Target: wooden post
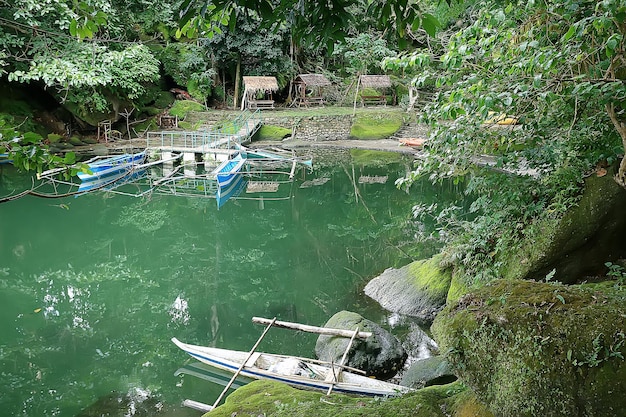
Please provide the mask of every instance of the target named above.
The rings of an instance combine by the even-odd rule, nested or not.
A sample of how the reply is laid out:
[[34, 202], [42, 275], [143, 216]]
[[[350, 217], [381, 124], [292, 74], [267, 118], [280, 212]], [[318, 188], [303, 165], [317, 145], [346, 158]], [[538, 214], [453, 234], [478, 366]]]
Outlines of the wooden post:
[[338, 378], [342, 371], [349, 351], [355, 338], [359, 332], [359, 329], [357, 325], [352, 336], [344, 353], [340, 363], [340, 367], [337, 374], [335, 375], [334, 365], [331, 364], [331, 370], [333, 373], [333, 379], [330, 383], [330, 385], [326, 395], [330, 395], [334, 386], [335, 382], [338, 382]]
[[[296, 323], [281, 321], [275, 321], [274, 324], [277, 327], [286, 328], [308, 332], [320, 334], [330, 335], [344, 337], [352, 337], [353, 332], [349, 330], [328, 328], [307, 325]], [[272, 320], [253, 316], [252, 321], [258, 324], [269, 324]], [[357, 337], [365, 339], [373, 335], [371, 332], [367, 332], [359, 331]]]
[[215, 402], [212, 407], [212, 409], [215, 409], [225, 394], [234, 382], [239, 374], [243, 369], [250, 358], [266, 334], [272, 326], [276, 320], [276, 318], [273, 318], [266, 328], [250, 351], [247, 356], [238, 369], [233, 375], [231, 379]]

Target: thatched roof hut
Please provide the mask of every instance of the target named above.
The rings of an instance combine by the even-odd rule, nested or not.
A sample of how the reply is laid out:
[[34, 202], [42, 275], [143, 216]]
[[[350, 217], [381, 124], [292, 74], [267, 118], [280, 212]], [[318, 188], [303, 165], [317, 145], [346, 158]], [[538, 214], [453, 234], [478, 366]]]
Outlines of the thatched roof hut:
[[391, 81], [389, 76], [385, 75], [360, 75], [360, 84], [362, 88], [372, 88], [376, 89], [383, 88], [391, 88], [392, 86]]
[[[357, 91], [355, 95], [354, 105], [355, 109], [357, 100], [360, 96], [361, 105], [365, 107], [367, 104], [380, 105], [387, 105], [387, 97], [384, 91], [386, 89], [390, 89], [392, 86], [389, 76], [385, 75], [361, 75], [358, 82]], [[377, 92], [374, 96], [370, 91], [367, 95], [363, 94], [363, 89], [368, 89], [377, 90]]]
[[[244, 92], [241, 107], [242, 111], [245, 107], [251, 108], [274, 108], [274, 101], [271, 94], [279, 89], [277, 79], [272, 76], [243, 76]], [[263, 92], [263, 99], [257, 99], [257, 92]]]
[[274, 92], [278, 90], [278, 86], [277, 79], [272, 76], [243, 76], [244, 89], [251, 92], [264, 91], [270, 91]]
[[323, 105], [324, 101], [322, 94], [323, 87], [330, 86], [331, 82], [322, 74], [299, 74], [294, 80], [294, 85], [296, 94], [295, 101], [298, 106], [307, 106], [312, 104]]
[[319, 87], [330, 86], [331, 82], [322, 74], [299, 74], [294, 81], [295, 84], [302, 84], [305, 86], [310, 88], [315, 87]]

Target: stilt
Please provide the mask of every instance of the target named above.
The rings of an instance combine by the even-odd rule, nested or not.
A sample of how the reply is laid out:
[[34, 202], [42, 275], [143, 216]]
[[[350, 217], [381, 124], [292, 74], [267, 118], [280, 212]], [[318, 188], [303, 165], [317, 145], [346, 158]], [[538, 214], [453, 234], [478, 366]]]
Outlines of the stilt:
[[357, 326], [350, 340], [346, 349], [339, 365], [340, 366], [336, 375], [335, 372], [334, 365], [331, 365], [332, 379], [330, 382], [330, 385], [326, 395], [328, 396], [331, 393], [335, 383], [337, 382], [345, 364], [346, 359], [349, 351], [355, 338], [359, 332], [359, 328]]
[[215, 402], [212, 407], [213, 409], [217, 407], [219, 403], [222, 399], [225, 394], [232, 385], [237, 377], [246, 365], [248, 361], [252, 356], [260, 343], [266, 334], [272, 326], [276, 320], [276, 318], [273, 318], [266, 328], [250, 351], [246, 358], [238, 369], [233, 375], [231, 379], [224, 389]]

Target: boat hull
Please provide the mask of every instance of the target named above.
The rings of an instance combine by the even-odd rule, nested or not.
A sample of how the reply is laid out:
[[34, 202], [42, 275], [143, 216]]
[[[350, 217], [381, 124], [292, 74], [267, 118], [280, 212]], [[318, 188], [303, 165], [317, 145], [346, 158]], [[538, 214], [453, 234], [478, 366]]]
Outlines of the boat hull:
[[[242, 368], [240, 375], [254, 379], [262, 379], [282, 382], [294, 387], [303, 389], [327, 391], [332, 386], [333, 391], [348, 394], [371, 396], [394, 396], [413, 391], [409, 388], [377, 380], [345, 371], [341, 372], [336, 367], [335, 371], [339, 376], [340, 381], [336, 382], [331, 381], [326, 378], [331, 370], [330, 365], [321, 365], [317, 363], [309, 362], [305, 359], [257, 352], [254, 364], [247, 364]], [[247, 358], [249, 354], [244, 352], [186, 344], [173, 337], [173, 343], [194, 358], [204, 363], [229, 372], [236, 372]], [[305, 371], [309, 375], [297, 374], [288, 374], [278, 371], [280, 363], [296, 360], [303, 368], [298, 368]], [[257, 366], [260, 362], [264, 366]]]
[[235, 158], [225, 161], [214, 170], [216, 177], [219, 188], [223, 188], [228, 187], [240, 174], [242, 168], [246, 161], [246, 159], [241, 157], [242, 156], [238, 154]]
[[143, 163], [146, 157], [145, 151], [137, 154], [126, 154], [101, 160], [95, 162], [87, 163], [91, 173], [80, 172], [76, 175], [83, 181], [90, 181], [117, 174], [123, 172], [132, 170], [134, 167]]

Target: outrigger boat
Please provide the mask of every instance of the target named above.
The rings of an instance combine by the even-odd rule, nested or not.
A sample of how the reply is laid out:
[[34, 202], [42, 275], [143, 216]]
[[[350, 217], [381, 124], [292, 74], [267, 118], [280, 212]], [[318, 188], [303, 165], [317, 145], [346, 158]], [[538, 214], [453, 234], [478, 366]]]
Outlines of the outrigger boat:
[[[233, 374], [230, 380], [212, 406], [191, 400], [184, 400], [183, 405], [203, 411], [210, 411], [216, 408], [224, 396], [240, 376], [246, 379], [264, 379], [282, 382], [297, 388], [326, 391], [328, 396], [333, 390], [348, 394], [375, 396], [395, 396], [414, 391], [410, 388], [366, 377], [365, 372], [345, 365], [348, 353], [355, 338], [367, 338], [372, 336], [371, 332], [361, 331], [358, 326], [352, 331], [341, 329], [324, 328], [291, 322], [277, 321], [276, 317], [271, 319], [252, 317], [254, 323], [267, 325], [264, 331], [248, 353], [239, 351], [193, 345], [181, 342], [175, 337], [171, 339], [177, 346], [202, 363]], [[282, 355], [257, 352], [256, 349], [272, 326], [302, 331], [350, 338], [343, 356], [339, 363]], [[198, 375], [194, 370], [188, 373]]]
[[141, 165], [145, 160], [146, 156], [146, 152], [145, 151], [135, 154], [125, 154], [117, 156], [104, 158], [95, 158], [86, 162], [91, 173], [82, 172], [78, 172], [77, 176], [83, 181], [89, 181], [99, 179], [110, 175], [114, 175], [126, 171], [130, 171], [135, 167]]
[[242, 157], [241, 154], [237, 154], [234, 158], [226, 160], [217, 167], [213, 172], [215, 173], [218, 185], [221, 188], [226, 188], [237, 177], [238, 177], [242, 168], [246, 162], [246, 158]]
[[239, 375], [254, 379], [264, 379], [282, 382], [297, 388], [327, 391], [332, 390], [343, 393], [370, 396], [395, 396], [414, 391], [410, 388], [371, 378], [349, 371], [353, 368], [316, 360], [283, 355], [255, 352], [251, 356], [247, 352], [200, 346], [184, 343], [173, 337], [172, 342], [195, 359], [219, 369], [235, 373], [241, 367]]

